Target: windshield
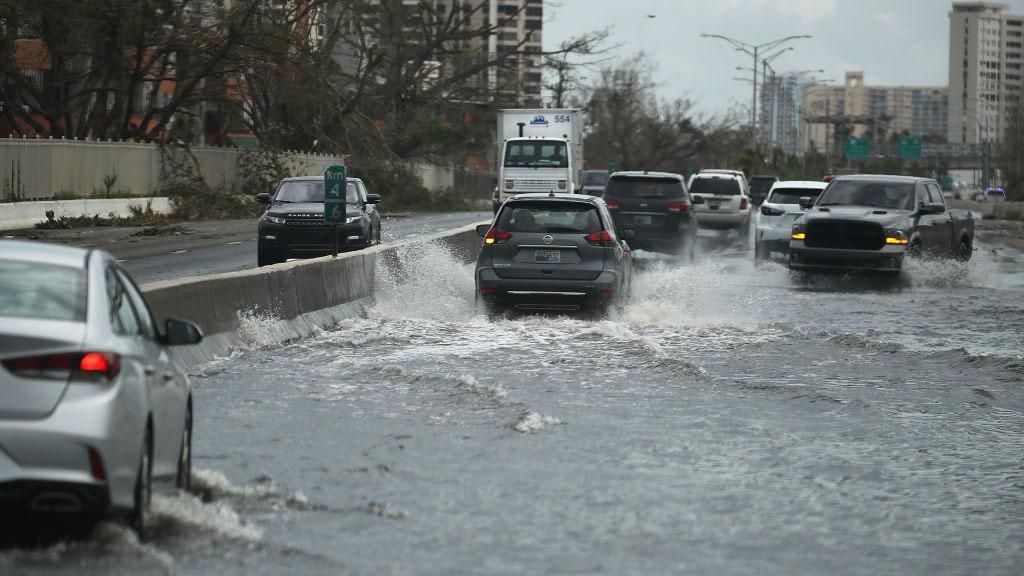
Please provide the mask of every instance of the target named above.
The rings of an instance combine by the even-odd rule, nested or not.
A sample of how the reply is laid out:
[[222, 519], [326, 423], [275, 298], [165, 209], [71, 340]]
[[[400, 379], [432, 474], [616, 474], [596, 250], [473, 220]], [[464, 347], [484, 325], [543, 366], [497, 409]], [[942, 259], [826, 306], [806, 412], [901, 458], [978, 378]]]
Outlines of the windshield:
[[737, 180], [732, 178], [698, 177], [693, 179], [690, 190], [691, 194], [726, 195], [739, 195], [741, 192], [740, 186]]
[[[282, 182], [274, 198], [275, 202], [292, 203], [305, 203], [309, 202], [318, 203], [324, 203], [324, 180], [296, 180]], [[346, 202], [350, 204], [358, 204], [361, 200], [355, 181], [348, 181], [346, 189]]]
[[881, 182], [846, 180], [838, 180], [833, 182], [825, 192], [818, 203], [819, 206], [842, 205], [851, 205], [873, 207], [900, 210], [913, 210], [915, 184], [911, 182]]
[[541, 202], [537, 203], [520, 202], [514, 204], [511, 208], [502, 211], [498, 228], [510, 232], [559, 233], [572, 233], [587, 234], [599, 231], [603, 228], [595, 206], [578, 202], [566, 203]]
[[679, 197], [684, 195], [684, 188], [679, 180], [670, 178], [620, 178], [610, 180], [605, 193], [606, 197], [631, 198], [654, 198]]
[[506, 147], [504, 167], [558, 168], [568, 167], [567, 144], [563, 141], [537, 140], [509, 142]]
[[72, 321], [84, 321], [86, 304], [84, 270], [76, 268], [31, 262], [0, 260], [0, 316]]
[[772, 193], [768, 201], [769, 203], [780, 204], [787, 204], [798, 205], [800, 198], [805, 197], [816, 198], [822, 193], [823, 189], [803, 188], [776, 188]]
[[608, 182], [609, 174], [603, 171], [588, 171], [583, 174], [583, 184], [589, 186], [603, 186]]

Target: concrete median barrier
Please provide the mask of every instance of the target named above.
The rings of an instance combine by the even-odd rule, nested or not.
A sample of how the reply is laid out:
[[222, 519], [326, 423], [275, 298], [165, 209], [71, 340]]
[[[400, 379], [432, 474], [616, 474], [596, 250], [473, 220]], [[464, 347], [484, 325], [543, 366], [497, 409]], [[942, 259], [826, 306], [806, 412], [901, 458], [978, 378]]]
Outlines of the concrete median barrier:
[[[154, 315], [161, 325], [166, 318], [180, 318], [194, 321], [202, 327], [207, 337], [202, 345], [175, 350], [179, 360], [188, 366], [223, 355], [240, 346], [277, 343], [307, 336], [318, 327], [326, 327], [361, 313], [364, 306], [373, 302], [377, 266], [396, 267], [405, 259], [414, 258], [416, 251], [431, 243], [442, 246], [464, 262], [475, 259], [480, 243], [474, 224], [440, 233], [331, 257], [289, 262], [250, 270], [156, 282], [142, 286]], [[259, 335], [245, 334], [254, 322], [262, 324], [266, 333]]]

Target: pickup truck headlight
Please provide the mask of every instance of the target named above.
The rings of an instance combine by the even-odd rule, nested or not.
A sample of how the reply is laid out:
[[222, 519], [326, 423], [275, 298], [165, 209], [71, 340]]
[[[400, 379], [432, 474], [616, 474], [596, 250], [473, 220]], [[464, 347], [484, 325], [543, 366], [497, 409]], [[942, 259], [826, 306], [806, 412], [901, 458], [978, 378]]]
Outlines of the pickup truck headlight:
[[274, 224], [285, 224], [287, 220], [283, 217], [273, 216], [265, 213], [264, 218], [266, 222]]
[[806, 234], [801, 224], [794, 224], [792, 228], [791, 235], [791, 240], [797, 240], [802, 241], [806, 239]]
[[907, 245], [909, 242], [909, 238], [906, 232], [901, 229], [890, 229], [885, 231], [885, 243], [888, 245]]

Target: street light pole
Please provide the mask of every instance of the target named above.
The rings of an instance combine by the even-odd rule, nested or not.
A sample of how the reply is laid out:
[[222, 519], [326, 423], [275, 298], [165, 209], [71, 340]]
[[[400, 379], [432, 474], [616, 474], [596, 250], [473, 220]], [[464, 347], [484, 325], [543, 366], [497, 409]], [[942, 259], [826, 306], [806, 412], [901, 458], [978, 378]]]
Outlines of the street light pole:
[[753, 82], [751, 114], [751, 126], [754, 137], [755, 145], [759, 145], [757, 118], [757, 97], [759, 54], [763, 51], [769, 51], [787, 42], [797, 39], [810, 39], [812, 35], [793, 35], [756, 45], [718, 34], [700, 34], [705, 38], [715, 38], [726, 41], [739, 50], [753, 57]]

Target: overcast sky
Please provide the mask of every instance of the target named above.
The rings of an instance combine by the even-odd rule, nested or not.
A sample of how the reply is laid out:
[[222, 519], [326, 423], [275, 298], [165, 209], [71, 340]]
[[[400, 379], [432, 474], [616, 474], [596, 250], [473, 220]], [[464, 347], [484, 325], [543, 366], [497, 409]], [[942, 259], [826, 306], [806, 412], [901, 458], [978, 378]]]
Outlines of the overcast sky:
[[[731, 78], [749, 73], [735, 71], [736, 66], [751, 67], [752, 58], [735, 50], [722, 40], [702, 38], [701, 33], [723, 34], [755, 45], [794, 34], [809, 34], [815, 37], [791, 42], [794, 49], [773, 61], [772, 66], [779, 72], [808, 69], [825, 69], [823, 77], [841, 83], [847, 70], [864, 70], [867, 85], [909, 84], [914, 85], [946, 85], [948, 81], [948, 13], [953, 2], [946, 0], [545, 0], [544, 44], [547, 50], [573, 35], [611, 26], [614, 43], [622, 44], [616, 53], [626, 56], [645, 50], [656, 64], [655, 75], [664, 97], [687, 96], [695, 101], [701, 114], [719, 114], [737, 103], [749, 107], [751, 86]], [[1014, 14], [1024, 14], [1024, 0], [1004, 0]]]

